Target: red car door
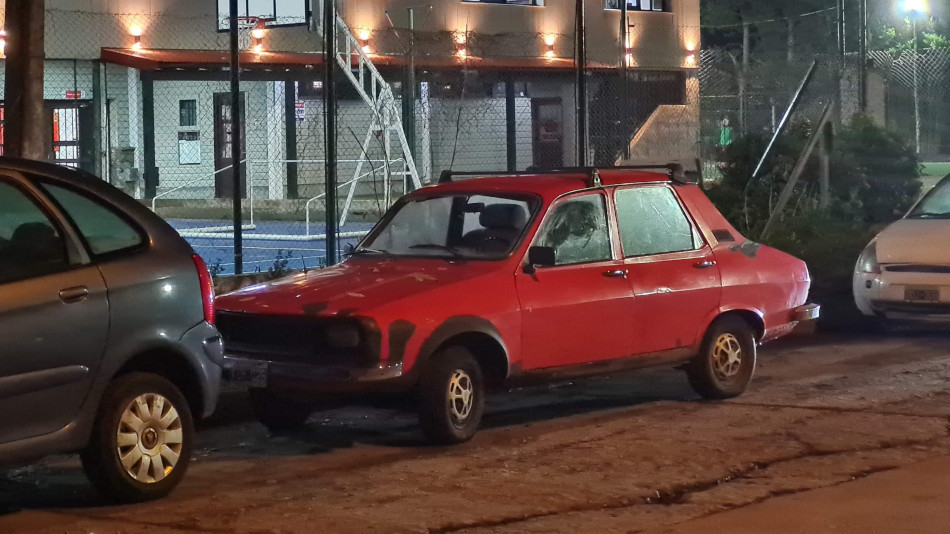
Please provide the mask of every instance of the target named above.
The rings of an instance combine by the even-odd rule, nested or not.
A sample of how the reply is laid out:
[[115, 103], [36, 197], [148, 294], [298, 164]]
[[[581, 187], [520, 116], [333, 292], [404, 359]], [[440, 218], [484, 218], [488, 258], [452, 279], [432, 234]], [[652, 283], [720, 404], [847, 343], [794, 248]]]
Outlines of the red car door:
[[556, 266], [538, 267], [533, 275], [519, 270], [516, 275], [516, 285], [522, 309], [522, 365], [525, 370], [540, 369], [618, 358], [631, 355], [632, 290], [627, 280], [623, 261], [614, 254], [616, 244], [608, 224], [606, 196], [601, 192], [576, 195], [559, 200], [549, 211], [533, 244], [556, 249]]
[[639, 354], [692, 346], [697, 342], [708, 319], [720, 305], [721, 291], [720, 271], [710, 248], [703, 240], [699, 231], [671, 187], [667, 185], [645, 185], [621, 188], [615, 191], [615, 201], [625, 265], [637, 304], [636, 333], [633, 350]]

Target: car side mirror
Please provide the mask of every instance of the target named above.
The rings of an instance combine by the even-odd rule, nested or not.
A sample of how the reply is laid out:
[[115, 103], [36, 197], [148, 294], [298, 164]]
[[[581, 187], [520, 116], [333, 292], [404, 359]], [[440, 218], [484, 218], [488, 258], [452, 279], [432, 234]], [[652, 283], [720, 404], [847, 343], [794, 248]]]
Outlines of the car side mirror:
[[525, 272], [528, 274], [534, 274], [536, 267], [548, 267], [556, 265], [556, 253], [555, 249], [551, 247], [534, 246], [529, 248], [528, 255], [528, 262], [525, 266]]
[[357, 247], [352, 243], [347, 243], [344, 247], [343, 255], [348, 256], [352, 255], [355, 251]]

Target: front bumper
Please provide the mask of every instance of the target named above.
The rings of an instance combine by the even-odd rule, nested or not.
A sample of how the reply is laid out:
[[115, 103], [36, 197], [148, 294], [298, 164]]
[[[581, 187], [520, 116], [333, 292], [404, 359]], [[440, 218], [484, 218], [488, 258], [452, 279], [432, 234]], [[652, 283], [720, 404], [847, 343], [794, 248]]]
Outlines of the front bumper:
[[360, 393], [400, 391], [408, 388], [408, 377], [404, 374], [401, 362], [389, 364], [383, 363], [373, 367], [362, 367], [338, 365], [314, 365], [280, 362], [225, 353], [223, 366], [225, 379], [232, 382], [244, 384], [251, 387], [303, 391], [314, 394], [325, 393]]
[[[950, 322], [950, 274], [944, 273], [910, 272], [896, 272], [887, 270], [888, 266], [880, 273], [855, 273], [853, 281], [853, 292], [856, 305], [864, 315], [884, 317], [888, 319], [935, 322]], [[913, 299], [921, 294], [921, 290], [929, 293], [937, 298], [925, 301]]]

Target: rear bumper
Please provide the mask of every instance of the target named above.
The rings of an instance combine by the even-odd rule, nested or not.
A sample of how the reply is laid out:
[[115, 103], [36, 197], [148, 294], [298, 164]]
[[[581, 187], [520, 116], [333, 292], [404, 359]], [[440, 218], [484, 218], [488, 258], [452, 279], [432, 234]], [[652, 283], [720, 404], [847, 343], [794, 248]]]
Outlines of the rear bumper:
[[220, 384], [222, 376], [223, 344], [220, 334], [214, 326], [203, 321], [185, 333], [179, 341], [179, 345], [187, 354], [198, 375], [201, 390], [203, 406], [197, 407], [201, 417], [207, 418], [215, 411], [220, 392]]
[[[789, 310], [787, 317], [786, 322], [767, 328], [759, 342], [766, 343], [796, 332], [805, 333], [814, 333], [814, 322], [820, 317], [820, 306], [816, 304], [806, 304]], [[812, 324], [801, 330], [797, 330], [797, 326]]]
[[405, 390], [410, 386], [408, 377], [403, 373], [402, 363], [380, 364], [374, 367], [363, 367], [336, 365], [312, 365], [280, 362], [246, 357], [241, 355], [225, 354], [223, 366], [225, 380], [254, 387], [282, 390], [305, 392], [312, 394], [331, 393], [353, 393], [396, 392]]
[[792, 313], [792, 320], [795, 322], [813, 321], [818, 319], [820, 315], [820, 306], [816, 304], [807, 304], [795, 308]]

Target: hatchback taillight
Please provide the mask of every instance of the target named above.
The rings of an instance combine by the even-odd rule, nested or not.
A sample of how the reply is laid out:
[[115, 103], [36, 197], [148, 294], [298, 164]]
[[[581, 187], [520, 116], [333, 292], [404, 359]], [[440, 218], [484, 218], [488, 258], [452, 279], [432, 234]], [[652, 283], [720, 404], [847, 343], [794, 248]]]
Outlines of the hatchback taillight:
[[193, 254], [193, 258], [198, 274], [201, 291], [204, 319], [207, 322], [213, 325], [215, 322], [214, 297], [214, 290], [212, 278], [206, 265], [202, 258], [198, 254]]

